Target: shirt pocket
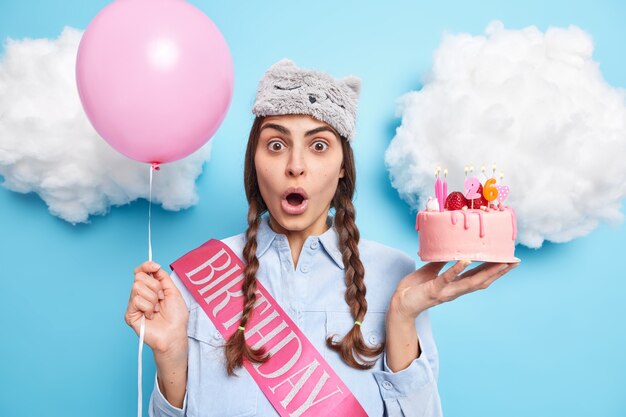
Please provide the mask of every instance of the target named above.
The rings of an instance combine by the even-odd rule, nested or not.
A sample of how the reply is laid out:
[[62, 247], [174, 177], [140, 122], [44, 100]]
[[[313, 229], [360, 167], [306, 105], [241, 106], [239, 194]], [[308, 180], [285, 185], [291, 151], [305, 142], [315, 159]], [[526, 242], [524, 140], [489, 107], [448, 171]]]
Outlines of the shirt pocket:
[[221, 416], [236, 417], [255, 416], [257, 412], [259, 389], [255, 382], [245, 368], [239, 368], [234, 372], [239, 376], [227, 376], [224, 352], [224, 346], [225, 340], [200, 306], [191, 310], [189, 315], [188, 332], [189, 341], [188, 398], [188, 417], [211, 416]]
[[[361, 325], [361, 331], [366, 345], [373, 347], [378, 345], [384, 341], [386, 333], [385, 320], [386, 322], [386, 311], [368, 311]], [[346, 311], [326, 311], [326, 338], [332, 337], [337, 341], [342, 339], [350, 330], [354, 324], [354, 320], [350, 312]], [[339, 361], [347, 366], [343, 361], [338, 353], [325, 346], [324, 351], [324, 357], [329, 363]], [[374, 369], [382, 369], [382, 355], [379, 355]]]
[[189, 311], [188, 336], [202, 343], [207, 344], [215, 348], [223, 348], [225, 341], [222, 335], [209, 318], [201, 307], [198, 306]]

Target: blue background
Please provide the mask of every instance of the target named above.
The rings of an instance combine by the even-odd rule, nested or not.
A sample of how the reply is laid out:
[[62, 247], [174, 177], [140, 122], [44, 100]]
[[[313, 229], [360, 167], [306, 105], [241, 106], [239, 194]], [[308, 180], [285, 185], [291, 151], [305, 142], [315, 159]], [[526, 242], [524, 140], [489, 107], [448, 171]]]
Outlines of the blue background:
[[[470, 2], [460, 0], [435, 2], [351, 2], [320, 1], [224, 2], [192, 1], [218, 24], [230, 46], [235, 65], [236, 87], [229, 114], [214, 139], [213, 156], [198, 181], [200, 200], [196, 207], [180, 212], [168, 212], [153, 206], [153, 237], [154, 259], [164, 265], [211, 237], [224, 237], [244, 230], [247, 207], [242, 185], [243, 153], [252, 118], [250, 109], [258, 80], [269, 65], [286, 56], [301, 66], [323, 69], [338, 77], [356, 73], [363, 81], [355, 147], [358, 174], [357, 221], [363, 236], [401, 249], [415, 256], [417, 249], [414, 215], [390, 185], [383, 154], [401, 120], [395, 117], [395, 98], [420, 87], [421, 75], [431, 67], [432, 55], [445, 31], [482, 34], [489, 21], [500, 19], [507, 28], [566, 26], [574, 24], [590, 33], [595, 43], [594, 57], [609, 84], [626, 88], [626, 58], [624, 54], [626, 3], [618, 1], [496, 1]], [[603, 225], [587, 236], [565, 244], [546, 244], [537, 251], [518, 246], [516, 253], [523, 261], [521, 266], [485, 291], [473, 293], [430, 310], [440, 354], [440, 392], [446, 416], [626, 416], [626, 327], [625, 276], [622, 265], [626, 244], [626, 225], [615, 228]], [[147, 201], [139, 200], [92, 219], [91, 223], [73, 226], [49, 214], [45, 204], [36, 194], [20, 195], [0, 187], [0, 331], [0, 416], [136, 416], [137, 337], [123, 319], [133, 278], [132, 269], [147, 257]], [[65, 25], [83, 29], [108, 1], [0, 1], [0, 38], [57, 37]], [[150, 348], [144, 350], [144, 411], [153, 386], [154, 368]], [[625, 163], [622, 156], [606, 163]]]

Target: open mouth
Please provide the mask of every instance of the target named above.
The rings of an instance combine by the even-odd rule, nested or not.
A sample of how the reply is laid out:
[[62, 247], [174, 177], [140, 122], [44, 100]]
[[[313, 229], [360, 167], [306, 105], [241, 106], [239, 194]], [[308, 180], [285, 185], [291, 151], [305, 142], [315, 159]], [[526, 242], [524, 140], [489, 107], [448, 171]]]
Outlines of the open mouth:
[[305, 190], [299, 187], [297, 188], [291, 187], [283, 193], [281, 201], [283, 210], [288, 214], [301, 214], [305, 211], [308, 204], [308, 196]]
[[289, 193], [291, 194], [287, 195], [286, 199], [289, 205], [294, 206], [300, 206], [305, 199], [304, 196], [298, 193]]

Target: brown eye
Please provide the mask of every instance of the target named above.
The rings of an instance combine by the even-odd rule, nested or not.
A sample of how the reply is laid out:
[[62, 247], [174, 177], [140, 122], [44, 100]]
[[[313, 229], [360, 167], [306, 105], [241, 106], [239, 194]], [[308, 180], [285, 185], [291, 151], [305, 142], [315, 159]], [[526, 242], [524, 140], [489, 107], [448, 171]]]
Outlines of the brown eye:
[[270, 143], [269, 141], [268, 147], [270, 150], [275, 151], [277, 152], [282, 150], [284, 146], [281, 142], [277, 141], [271, 141]]
[[313, 143], [313, 149], [318, 152], [322, 152], [326, 150], [328, 147], [328, 146], [325, 142], [321, 141], [317, 141]]

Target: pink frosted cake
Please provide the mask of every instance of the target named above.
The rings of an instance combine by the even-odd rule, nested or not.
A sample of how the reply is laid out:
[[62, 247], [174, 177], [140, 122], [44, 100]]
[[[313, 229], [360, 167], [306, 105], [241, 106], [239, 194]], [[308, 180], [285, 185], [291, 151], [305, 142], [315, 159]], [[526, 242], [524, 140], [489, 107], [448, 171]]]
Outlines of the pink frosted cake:
[[[475, 261], [500, 262], [520, 262], [514, 255], [516, 234], [517, 232], [515, 211], [501, 203], [508, 193], [508, 186], [494, 186], [495, 181], [485, 183], [485, 189], [491, 193], [483, 192], [482, 186], [476, 177], [466, 180], [466, 193], [454, 192], [449, 195], [445, 192], [446, 184], [442, 186], [438, 178], [436, 186], [437, 200], [428, 200], [427, 209], [417, 212], [416, 227], [419, 237], [419, 256], [422, 261], [448, 261], [465, 259]], [[472, 187], [468, 185], [468, 180], [478, 182], [472, 193]], [[500, 189], [499, 205], [492, 204], [498, 195], [497, 189]]]

